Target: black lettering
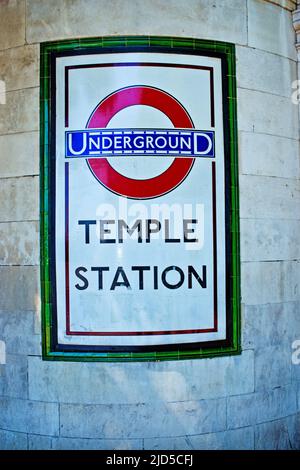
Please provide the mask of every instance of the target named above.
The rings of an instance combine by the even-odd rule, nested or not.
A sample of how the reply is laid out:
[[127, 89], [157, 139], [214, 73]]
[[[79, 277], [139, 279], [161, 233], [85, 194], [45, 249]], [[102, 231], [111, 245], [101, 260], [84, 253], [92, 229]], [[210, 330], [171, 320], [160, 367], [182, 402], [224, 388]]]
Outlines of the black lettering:
[[131, 236], [136, 229], [137, 229], [138, 235], [138, 243], [142, 243], [141, 224], [141, 220], [137, 219], [131, 228], [127, 225], [125, 221], [121, 219], [121, 220], [118, 221], [118, 239], [119, 243], [123, 243], [123, 229], [126, 229], [127, 233]]
[[198, 239], [196, 238], [189, 239], [187, 236], [189, 234], [194, 233], [195, 229], [193, 228], [189, 228], [188, 225], [190, 224], [194, 224], [198, 223], [198, 220], [196, 219], [183, 219], [184, 237], [184, 242], [198, 242]]
[[153, 267], [154, 273], [154, 290], [157, 290], [158, 288], [158, 267], [156, 266]]
[[91, 267], [91, 271], [97, 271], [98, 273], [98, 290], [102, 290], [103, 288], [103, 272], [105, 271], [109, 271], [109, 267]]
[[90, 243], [90, 235], [89, 226], [92, 225], [96, 225], [96, 220], [78, 220], [78, 224], [81, 225], [85, 225], [85, 243], [88, 244]]
[[[161, 228], [161, 222], [155, 219], [147, 219], [146, 224], [146, 243], [150, 243], [150, 234], [153, 233], [157, 233], [159, 232]], [[153, 225], [156, 227], [151, 227]]]
[[106, 234], [111, 234], [111, 230], [107, 228], [104, 228], [104, 225], [107, 224], [115, 224], [115, 221], [113, 220], [100, 220], [100, 243], [114, 243], [116, 242], [115, 239], [108, 239], [104, 238]]
[[165, 220], [164, 222], [165, 228], [165, 242], [168, 243], [179, 243], [180, 241], [180, 239], [172, 238], [170, 238], [170, 222], [169, 220]]
[[[122, 267], [118, 267], [112, 283], [110, 290], [114, 290], [116, 288], [114, 287], [124, 286], [128, 289], [131, 289], [131, 287], [128, 279]], [[118, 281], [118, 280], [120, 276], [121, 276], [123, 280], [122, 281]]]
[[[185, 278], [184, 273], [179, 267], [175, 266], [169, 266], [162, 272], [162, 276], [161, 276], [164, 286], [170, 289], [176, 289], [182, 286], [183, 283]], [[179, 273], [180, 277], [180, 279], [177, 284], [171, 284], [166, 280], [166, 276], [168, 272], [172, 271], [174, 270]]]
[[207, 286], [207, 270], [205, 265], [203, 266], [202, 267], [202, 279], [196, 271], [193, 266], [188, 266], [188, 287], [190, 290], [193, 286], [192, 285], [192, 277], [194, 276], [195, 278], [201, 286], [202, 288], [206, 288]]
[[139, 273], [139, 290], [143, 290], [144, 288], [144, 271], [150, 271], [150, 266], [132, 266], [132, 271], [138, 271]]
[[89, 283], [86, 277], [85, 277], [80, 273], [81, 271], [85, 273], [88, 270], [84, 267], [81, 266], [77, 268], [76, 267], [75, 274], [83, 283], [83, 285], [75, 284], [75, 288], [76, 288], [79, 290], [86, 290], [89, 285]]

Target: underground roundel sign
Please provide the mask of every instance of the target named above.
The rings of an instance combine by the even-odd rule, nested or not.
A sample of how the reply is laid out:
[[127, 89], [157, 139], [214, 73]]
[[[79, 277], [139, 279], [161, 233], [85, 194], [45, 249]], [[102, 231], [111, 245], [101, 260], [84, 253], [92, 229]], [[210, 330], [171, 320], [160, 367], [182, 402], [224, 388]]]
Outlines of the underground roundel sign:
[[177, 40], [178, 47], [171, 38], [154, 44], [141, 38], [125, 45], [115, 37], [115, 47], [105, 46], [105, 38], [98, 41], [81, 40], [76, 43], [44, 44], [41, 54], [42, 76], [42, 160], [43, 168], [41, 210], [42, 224], [42, 290], [44, 353], [46, 359], [142, 360], [188, 358], [239, 352], [239, 284], [235, 112], [234, 47], [229, 44]]

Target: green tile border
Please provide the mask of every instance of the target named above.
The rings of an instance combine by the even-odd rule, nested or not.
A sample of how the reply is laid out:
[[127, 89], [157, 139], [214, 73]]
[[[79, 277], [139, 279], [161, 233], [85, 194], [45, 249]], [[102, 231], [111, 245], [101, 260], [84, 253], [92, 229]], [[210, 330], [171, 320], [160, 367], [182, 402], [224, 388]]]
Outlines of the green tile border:
[[[214, 357], [241, 353], [240, 338], [241, 323], [240, 318], [240, 265], [238, 168], [236, 92], [235, 48], [233, 44], [224, 42], [184, 38], [148, 36], [127, 36], [125, 37], [107, 37], [76, 39], [42, 43], [41, 47], [40, 76], [40, 235], [40, 257], [42, 320], [42, 341], [43, 359], [47, 360], [80, 361], [103, 361], [108, 362], [176, 360]], [[51, 342], [52, 332], [52, 309], [50, 292], [52, 287], [50, 272], [51, 264], [49, 246], [50, 237], [54, 236], [49, 228], [49, 215], [53, 203], [49, 189], [49, 161], [50, 155], [49, 130], [51, 122], [50, 105], [50, 59], [52, 53], [61, 53], [66, 54], [75, 50], [96, 49], [111, 49], [129, 52], [134, 51], [137, 47], [157, 51], [169, 48], [182, 52], [204, 54], [211, 52], [219, 54], [225, 58], [228, 71], [227, 75], [228, 123], [230, 167], [230, 231], [231, 235], [230, 246], [232, 271], [230, 275], [231, 283], [232, 343], [229, 347], [178, 351], [117, 353], [69, 352], [57, 352], [53, 350]]]

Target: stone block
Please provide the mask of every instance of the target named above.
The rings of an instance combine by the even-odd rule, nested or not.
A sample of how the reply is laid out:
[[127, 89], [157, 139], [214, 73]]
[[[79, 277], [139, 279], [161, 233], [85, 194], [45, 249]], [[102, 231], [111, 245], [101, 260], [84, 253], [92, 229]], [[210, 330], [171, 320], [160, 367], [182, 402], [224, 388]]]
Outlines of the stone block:
[[298, 107], [292, 101], [290, 97], [288, 98], [263, 92], [243, 89], [238, 89], [237, 103], [238, 109], [238, 127], [240, 131], [253, 132], [267, 134], [294, 139], [298, 139], [299, 132], [298, 127]]
[[222, 399], [185, 402], [161, 403], [151, 403], [135, 405], [72, 405], [62, 404], [60, 418], [60, 436], [65, 437], [92, 438], [121, 439], [154, 437], [158, 435], [165, 437], [199, 433], [211, 432], [225, 430], [226, 424], [226, 400]]
[[34, 318], [35, 312], [29, 311], [0, 311], [0, 339], [6, 342], [6, 354], [19, 355], [24, 355], [41, 354], [40, 335], [34, 333]]
[[286, 386], [267, 391], [227, 398], [227, 409], [228, 428], [231, 429], [248, 426], [274, 420], [295, 414], [297, 410], [296, 397], [296, 388], [293, 386]]
[[[164, 437], [148, 438], [144, 439], [144, 449], [147, 450], [159, 451], [160, 450], [166, 450], [166, 449], [170, 451], [177, 450], [187, 451], [193, 449], [190, 438], [190, 436], [184, 436], [180, 437]], [[217, 434], [222, 434], [221, 432]]]
[[39, 282], [39, 268], [35, 266], [0, 266], [0, 283], [1, 287], [0, 300], [0, 310], [12, 311], [13, 310], [34, 310], [38, 308], [40, 299]]
[[242, 348], [264, 348], [268, 346], [274, 346], [284, 344], [291, 344], [296, 339], [300, 337], [300, 318], [299, 314], [300, 302], [287, 302], [285, 303], [277, 303], [262, 305], [255, 305], [243, 306], [242, 313]]
[[295, 34], [292, 23], [291, 13], [283, 9], [279, 9], [277, 6], [265, 1], [249, 0], [248, 3], [248, 42], [249, 46], [269, 51], [296, 60], [296, 51], [294, 46], [295, 40]]
[[41, 36], [44, 41], [70, 37], [78, 37], [106, 35], [123, 35], [127, 34], [146, 35], [169, 35], [206, 38], [229, 41], [245, 45], [247, 38], [246, 5], [244, 0], [225, 0], [217, 2], [213, 0], [189, 0], [188, 6], [181, 0], [171, 0], [166, 4], [160, 0], [115, 0], [113, 10], [110, 3], [104, 0], [91, 0], [87, 3], [83, 0], [74, 0], [70, 3], [66, 0], [52, 0], [51, 4], [46, 0], [28, 0], [27, 4], [26, 33], [27, 42], [31, 43], [40, 41]]
[[166, 449], [171, 450], [186, 450], [184, 451], [193, 450], [249, 450], [254, 449], [254, 431], [252, 427], [238, 429], [224, 432], [196, 435], [190, 436], [190, 435], [174, 438], [162, 438], [144, 439], [144, 448], [147, 450], [162, 450]]
[[295, 385], [297, 392], [297, 411], [300, 412], [300, 384], [299, 382], [295, 384]]
[[51, 450], [52, 448], [52, 438], [48, 436], [30, 434], [28, 436], [28, 450]]
[[292, 416], [287, 417], [285, 420], [287, 427], [290, 441], [292, 449], [299, 450], [300, 450], [300, 412], [298, 412], [298, 413]]
[[5, 80], [6, 91], [18, 90], [30, 87], [39, 87], [39, 47], [36, 45], [31, 45], [29, 46], [20, 47], [9, 49], [4, 51], [0, 51], [0, 80]]
[[58, 363], [44, 362], [38, 357], [29, 357], [29, 398], [35, 400], [44, 400], [46, 395], [47, 401], [70, 403], [95, 404], [130, 404], [169, 401], [178, 401], [206, 399], [253, 392], [254, 388], [254, 364], [252, 351], [246, 351], [240, 356], [235, 356], [196, 361], [167, 362], [121, 364]]
[[39, 222], [9, 222], [7, 223], [0, 223], [0, 266], [17, 265], [38, 265], [39, 261]]
[[300, 232], [300, 220], [245, 219], [240, 219], [241, 246], [241, 262], [256, 261], [279, 261], [300, 259], [300, 245], [298, 242], [298, 235]]
[[58, 404], [41, 402], [35, 402], [11, 398], [3, 397], [0, 400], [0, 428], [8, 429], [14, 431], [39, 434], [44, 434], [57, 437], [59, 428], [59, 419]]
[[280, 346], [271, 346], [261, 349], [255, 350], [255, 389], [256, 391], [272, 389], [281, 386], [287, 385], [291, 383], [291, 368], [292, 364], [291, 359], [291, 346], [289, 342], [281, 344]]
[[291, 94], [291, 82], [297, 79], [297, 75], [296, 62], [287, 58], [249, 47], [237, 46], [236, 50], [237, 62], [237, 83], [238, 87], [265, 92], [269, 93], [276, 94], [290, 98]]
[[267, 423], [263, 423], [259, 425], [255, 426], [255, 450], [291, 450], [294, 448], [290, 433], [289, 432], [289, 427], [286, 418], [281, 420], [274, 421]]
[[30, 221], [35, 220], [39, 220], [39, 184], [38, 177], [28, 176], [29, 177], [17, 178], [9, 178], [1, 179], [0, 188], [0, 198], [1, 202], [0, 211], [0, 221], [3, 222]]
[[61, 437], [59, 438], [52, 438], [52, 449], [57, 450], [126, 450], [142, 450], [143, 446], [143, 439], [124, 439], [120, 440], [116, 439], [79, 439], [65, 438]]
[[241, 175], [239, 179], [240, 193], [240, 217], [246, 219], [250, 218], [269, 219], [280, 219], [284, 220], [291, 219], [293, 220], [298, 219], [298, 209], [300, 202], [300, 193], [299, 182], [296, 180], [281, 178], [274, 178], [262, 176], [257, 176]]
[[248, 305], [252, 305], [272, 303], [279, 303], [299, 300], [300, 288], [299, 282], [300, 276], [300, 261], [283, 261], [281, 262], [252, 262], [242, 263], [241, 276], [241, 284], [242, 302]]
[[[300, 328], [297, 324], [295, 328], [294, 337], [293, 339], [290, 343], [290, 348], [291, 360], [292, 364], [291, 367], [291, 371], [292, 381], [300, 384]], [[300, 400], [299, 402], [299, 409], [300, 407]]]
[[194, 449], [205, 450], [250, 450], [254, 449], [254, 431], [252, 427], [247, 427], [219, 433], [206, 434], [197, 436], [189, 436], [189, 439]]
[[239, 134], [239, 173], [244, 174], [262, 176], [267, 176], [283, 178], [299, 178], [300, 172], [298, 153], [299, 151], [299, 144], [297, 140], [265, 134], [261, 134], [250, 132], [245, 132], [241, 131]]
[[27, 434], [15, 432], [8, 431], [4, 430], [0, 430], [0, 450], [27, 450]]
[[0, 135], [32, 131], [37, 131], [39, 128], [39, 88], [29, 88], [21, 90], [6, 92], [6, 103], [0, 106]]
[[39, 137], [38, 132], [27, 132], [29, 133], [12, 134], [0, 136], [0, 177], [2, 178], [32, 175], [37, 175], [39, 172]]
[[22, 45], [25, 43], [25, 0], [9, 0], [1, 3], [0, 8], [0, 50]]
[[6, 364], [0, 366], [0, 395], [8, 397], [17, 398], [21, 398], [26, 399], [28, 394], [27, 364], [27, 357], [19, 355], [14, 355], [6, 354]]

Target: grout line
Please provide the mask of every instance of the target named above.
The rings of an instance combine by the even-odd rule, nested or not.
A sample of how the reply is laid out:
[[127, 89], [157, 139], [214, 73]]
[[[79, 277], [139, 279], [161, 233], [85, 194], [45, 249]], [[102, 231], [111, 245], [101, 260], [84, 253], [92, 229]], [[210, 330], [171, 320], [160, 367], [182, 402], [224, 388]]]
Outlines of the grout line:
[[35, 178], [40, 176], [40, 174], [38, 173], [34, 174], [25, 175], [15, 176], [3, 176], [5, 177], [0, 176], [0, 180], [9, 180], [13, 179], [18, 180], [16, 179], [31, 178]]
[[2, 137], [18, 135], [26, 134], [39, 133], [39, 130], [31, 130], [27, 131], [20, 131], [3, 134], [0, 134], [0, 138]]
[[[289, 95], [285, 95], [268, 91], [263, 90], [259, 89], [250, 88], [241, 86], [237, 86], [237, 90], [244, 90], [253, 92], [266, 94], [272, 96], [279, 97], [291, 101], [291, 96]], [[291, 104], [292, 105], [293, 105], [292, 101]]]
[[[31, 222], [29, 223], [39, 223], [39, 219], [24, 219], [26, 220], [21, 220], [5, 221], [0, 221], [0, 224], [19, 223], [17, 224], [22, 223], [24, 222], [25, 223]], [[281, 219], [284, 220], [286, 219]]]

